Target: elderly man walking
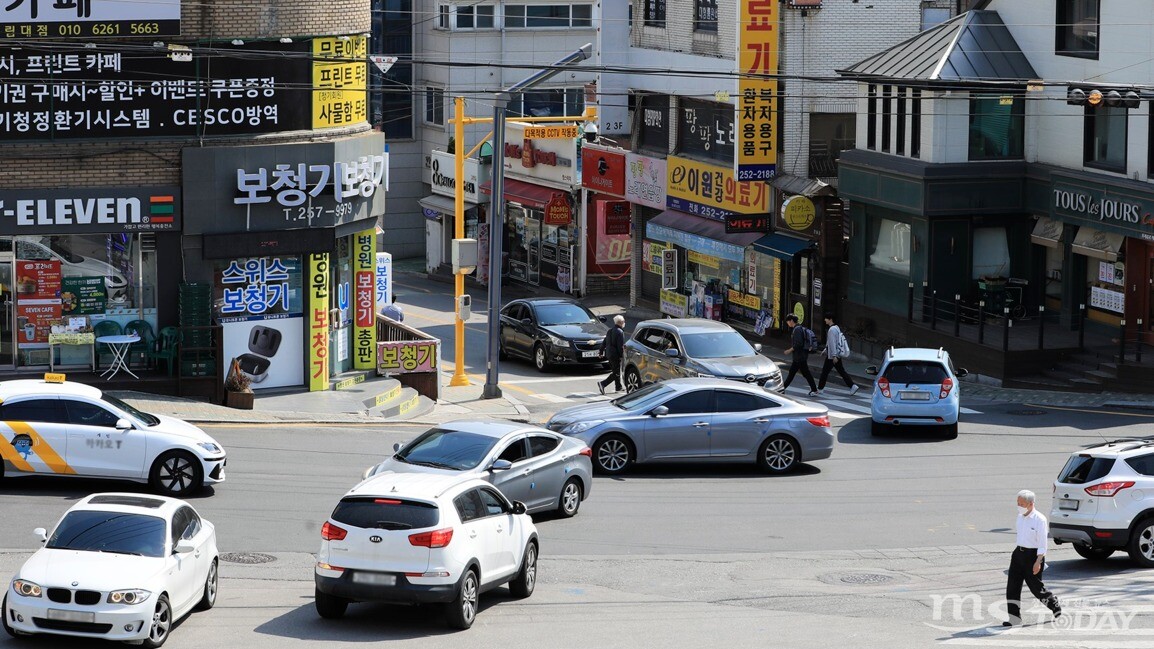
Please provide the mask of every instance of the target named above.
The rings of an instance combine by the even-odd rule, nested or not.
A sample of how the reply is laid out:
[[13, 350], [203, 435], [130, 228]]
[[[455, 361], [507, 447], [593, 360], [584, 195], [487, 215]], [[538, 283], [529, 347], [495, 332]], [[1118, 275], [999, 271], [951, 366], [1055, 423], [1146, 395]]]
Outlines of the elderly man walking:
[[621, 363], [623, 358], [625, 338], [624, 331], [625, 318], [621, 315], [616, 315], [613, 320], [614, 325], [607, 333], [603, 343], [605, 357], [610, 369], [609, 375], [597, 384], [601, 394], [605, 394], [606, 387], [612, 382], [616, 391], [620, 391], [622, 387], [621, 380]]
[[1016, 539], [1017, 545], [1012, 554], [1006, 590], [1007, 610], [1010, 619], [1002, 623], [1007, 627], [1021, 623], [1020, 601], [1023, 581], [1028, 586], [1032, 594], [1052, 611], [1054, 618], [1060, 617], [1062, 613], [1058, 599], [1046, 589], [1042, 581], [1048, 540], [1048, 520], [1035, 509], [1035, 493], [1028, 490], [1022, 490], [1017, 495]]

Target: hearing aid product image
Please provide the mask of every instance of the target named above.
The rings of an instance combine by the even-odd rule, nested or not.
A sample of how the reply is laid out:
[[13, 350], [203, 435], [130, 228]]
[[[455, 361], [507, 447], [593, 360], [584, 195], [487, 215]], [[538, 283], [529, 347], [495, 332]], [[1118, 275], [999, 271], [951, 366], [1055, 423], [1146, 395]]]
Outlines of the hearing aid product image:
[[266, 326], [256, 326], [251, 329], [248, 338], [248, 345], [249, 353], [242, 354], [237, 359], [241, 370], [250, 377], [254, 383], [262, 383], [267, 377], [272, 358], [277, 353], [282, 341], [282, 335], [280, 331]]

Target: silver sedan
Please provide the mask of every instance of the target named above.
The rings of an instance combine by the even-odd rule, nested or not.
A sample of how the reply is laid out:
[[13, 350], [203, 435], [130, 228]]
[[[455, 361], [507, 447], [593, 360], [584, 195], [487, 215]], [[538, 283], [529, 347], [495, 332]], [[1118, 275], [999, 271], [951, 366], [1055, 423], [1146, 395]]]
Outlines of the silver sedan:
[[713, 378], [685, 378], [656, 383], [614, 400], [571, 407], [560, 411], [549, 420], [547, 428], [582, 440], [592, 448], [594, 469], [604, 474], [620, 474], [634, 462], [754, 462], [768, 473], [783, 473], [795, 469], [799, 463], [828, 458], [833, 453], [834, 437], [825, 406], [803, 404], [781, 395], [768, 393], [758, 385]]
[[497, 486], [509, 500], [525, 503], [528, 513], [555, 510], [563, 517], [571, 517], [577, 514], [581, 503], [589, 494], [592, 482], [591, 450], [583, 441], [537, 427], [502, 420], [462, 420], [442, 424], [425, 432], [410, 442], [396, 445], [394, 455], [364, 472], [364, 478], [386, 472], [408, 473], [455, 474], [465, 478], [481, 478]]

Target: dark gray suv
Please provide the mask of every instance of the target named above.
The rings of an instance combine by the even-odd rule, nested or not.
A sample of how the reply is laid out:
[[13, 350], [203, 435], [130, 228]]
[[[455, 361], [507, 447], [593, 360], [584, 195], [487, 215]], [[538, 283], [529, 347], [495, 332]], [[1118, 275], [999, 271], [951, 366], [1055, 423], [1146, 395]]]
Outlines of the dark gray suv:
[[761, 345], [752, 345], [740, 334], [727, 324], [699, 318], [645, 320], [636, 326], [632, 338], [626, 342], [623, 369], [626, 390], [631, 392], [645, 385], [668, 379], [688, 377], [716, 377], [757, 384], [768, 389], [776, 389], [782, 382], [781, 372], [775, 362], [760, 354]]

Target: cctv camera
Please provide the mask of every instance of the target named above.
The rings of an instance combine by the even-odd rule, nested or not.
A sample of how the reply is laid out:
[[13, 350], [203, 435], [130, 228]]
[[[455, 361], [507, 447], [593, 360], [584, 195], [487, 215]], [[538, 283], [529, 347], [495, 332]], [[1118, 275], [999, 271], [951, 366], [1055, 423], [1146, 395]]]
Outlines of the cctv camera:
[[598, 126], [594, 123], [587, 123], [584, 129], [584, 135], [587, 142], [594, 143], [598, 140]]

